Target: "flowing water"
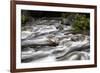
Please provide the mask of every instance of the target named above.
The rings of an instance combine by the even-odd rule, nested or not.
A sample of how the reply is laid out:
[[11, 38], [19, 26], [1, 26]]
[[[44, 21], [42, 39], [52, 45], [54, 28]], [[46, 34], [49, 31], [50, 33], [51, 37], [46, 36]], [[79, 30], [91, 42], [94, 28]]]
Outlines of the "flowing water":
[[26, 26], [22, 27], [22, 30], [21, 35], [22, 33], [21, 42], [21, 61], [22, 63], [37, 62], [52, 62], [59, 61], [76, 60], [89, 60], [90, 47], [89, 40], [90, 42], [89, 38], [89, 35], [85, 35], [85, 36], [82, 34], [76, 33], [78, 34], [73, 34], [71, 31], [72, 28], [71, 25], [67, 25], [63, 24], [59, 21], [55, 19], [50, 20], [46, 20], [47, 19], [43, 20], [39, 20], [33, 23], [34, 24], [30, 26]]

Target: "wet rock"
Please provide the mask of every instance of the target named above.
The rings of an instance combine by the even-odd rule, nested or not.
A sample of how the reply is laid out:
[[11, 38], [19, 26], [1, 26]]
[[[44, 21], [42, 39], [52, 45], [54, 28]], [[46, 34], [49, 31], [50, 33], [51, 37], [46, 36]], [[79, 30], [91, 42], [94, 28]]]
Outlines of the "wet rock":
[[85, 38], [82, 34], [77, 34], [72, 36], [71, 35], [71, 40], [74, 41], [81, 41], [79, 40], [83, 41]]
[[30, 51], [34, 52], [33, 51], [35, 52], [35, 49], [31, 47], [24, 47], [26, 48], [22, 48], [21, 51], [24, 52], [32, 52]]
[[59, 44], [60, 45], [67, 46], [65, 47], [70, 47], [73, 43], [70, 38], [65, 38], [61, 40]]
[[28, 40], [22, 41], [22, 44], [20, 45], [25, 47], [26, 45], [26, 47], [29, 46], [51, 46], [49, 45], [53, 46], [58, 45], [58, 41], [57, 43], [56, 39], [50, 39], [46, 37], [39, 37], [41, 38], [36, 38], [32, 40]]
[[53, 32], [58, 30], [55, 28], [57, 27], [51, 26], [45, 26], [41, 27], [38, 31], [35, 32], [41, 33], [40, 34]]
[[67, 47], [65, 46], [66, 47], [62, 46], [57, 46], [56, 49], [53, 50], [52, 53], [55, 57], [60, 57], [58, 56], [64, 55], [62, 54], [66, 51]]
[[39, 52], [40, 50], [46, 52], [48, 51], [49, 53], [51, 50], [55, 50], [55, 46], [40, 46], [38, 49]]
[[22, 26], [21, 28], [22, 32], [25, 31], [32, 31], [33, 27], [28, 25], [26, 26]]
[[65, 58], [63, 57], [65, 56], [72, 52], [76, 51], [80, 51], [84, 50], [91, 47], [90, 46], [90, 45], [88, 41], [85, 40], [81, 42], [75, 42], [72, 44], [73, 45], [67, 48], [66, 46], [65, 52], [64, 50], [63, 54], [61, 54], [58, 56], [55, 57], [59, 59], [61, 58]]
[[89, 60], [89, 54], [87, 52], [81, 51], [76, 51], [72, 52], [61, 58], [56, 58], [57, 61], [66, 60]]

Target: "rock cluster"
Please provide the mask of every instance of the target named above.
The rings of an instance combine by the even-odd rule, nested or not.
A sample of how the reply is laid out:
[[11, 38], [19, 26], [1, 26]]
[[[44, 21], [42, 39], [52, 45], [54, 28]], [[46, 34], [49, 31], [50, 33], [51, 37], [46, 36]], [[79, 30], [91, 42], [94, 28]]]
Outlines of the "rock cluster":
[[[68, 25], [67, 25], [67, 21], [68, 23], [69, 24], [68, 20], [64, 22], [66, 22], [66, 23], [62, 24], [60, 20], [60, 18], [56, 18], [52, 19], [54, 18], [49, 19], [45, 18], [46, 19], [42, 18], [41, 19], [34, 21], [33, 25], [30, 26], [26, 25], [28, 26], [24, 26], [22, 27], [21, 38], [21, 60], [22, 64], [24, 62], [28, 63], [26, 62], [34, 62], [34, 61], [46, 59], [46, 57], [50, 57], [51, 55], [51, 59], [55, 59], [52, 61], [56, 61], [71, 60], [89, 60], [90, 56], [89, 55], [90, 52], [89, 35], [85, 35], [77, 33], [78, 34], [73, 34], [71, 30], [72, 29], [71, 25]], [[52, 58], [53, 57], [55, 58]]]

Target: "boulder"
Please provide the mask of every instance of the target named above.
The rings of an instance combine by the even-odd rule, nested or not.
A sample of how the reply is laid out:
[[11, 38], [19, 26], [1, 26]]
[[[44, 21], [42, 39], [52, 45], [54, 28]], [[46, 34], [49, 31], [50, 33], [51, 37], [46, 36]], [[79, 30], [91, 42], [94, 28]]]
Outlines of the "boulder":
[[84, 41], [80, 42], [74, 42], [70, 47], [66, 47], [65, 51], [61, 54], [56, 56], [56, 58], [59, 58], [57, 59], [62, 58], [72, 52], [76, 51], [80, 51], [84, 50], [91, 47], [90, 46], [90, 45], [88, 41]]
[[54, 46], [58, 45], [58, 41], [57, 43], [56, 39], [50, 39], [46, 37], [42, 37], [40, 38], [35, 38], [31, 40], [28, 40], [22, 41], [21, 45], [22, 47], [33, 46]]

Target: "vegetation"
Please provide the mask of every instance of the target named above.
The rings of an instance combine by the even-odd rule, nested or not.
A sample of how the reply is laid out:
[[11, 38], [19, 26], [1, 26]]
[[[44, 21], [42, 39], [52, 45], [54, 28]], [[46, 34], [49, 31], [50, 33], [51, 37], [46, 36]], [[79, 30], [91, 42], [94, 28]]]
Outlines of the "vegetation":
[[23, 27], [29, 19], [28, 16], [22, 15], [21, 16], [21, 21]]
[[86, 13], [63, 13], [61, 14], [62, 20], [63, 25], [65, 23], [64, 20], [65, 18], [65, 20], [68, 19], [67, 24], [68, 22], [68, 21], [72, 23], [69, 25], [72, 25], [72, 30], [75, 34], [76, 33], [89, 34], [90, 26], [90, 15]]
[[75, 13], [67, 12], [69, 13], [63, 12], [50, 12], [46, 11], [48, 12], [44, 11], [46, 12], [42, 11], [33, 11], [35, 12], [31, 11], [28, 11], [22, 10], [21, 19], [22, 26], [26, 26], [25, 25], [27, 21], [28, 23], [29, 19], [30, 16], [34, 18], [41, 18], [45, 16], [46, 17], [61, 17], [62, 18], [61, 23], [64, 24], [68, 24], [72, 25], [72, 31], [76, 33], [88, 34], [90, 29], [90, 15], [87, 13]]
[[75, 17], [75, 19], [72, 25], [73, 29], [74, 32], [83, 33], [84, 34], [88, 34], [90, 29], [90, 16], [85, 14], [76, 14]]

